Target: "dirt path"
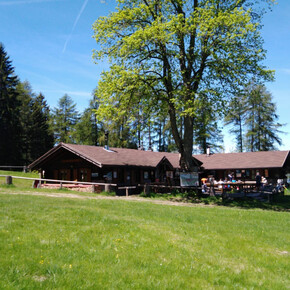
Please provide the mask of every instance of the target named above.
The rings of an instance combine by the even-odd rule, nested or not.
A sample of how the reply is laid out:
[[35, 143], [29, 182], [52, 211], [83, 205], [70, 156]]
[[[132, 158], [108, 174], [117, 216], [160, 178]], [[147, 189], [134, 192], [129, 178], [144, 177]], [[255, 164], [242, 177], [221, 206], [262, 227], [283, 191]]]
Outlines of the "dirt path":
[[78, 194], [64, 193], [57, 193], [39, 192], [35, 192], [28, 191], [24, 192], [0, 192], [1, 194], [22, 195], [43, 196], [57, 198], [69, 198], [73, 199], [90, 200], [96, 200], [100, 199], [111, 200], [122, 200], [126, 201], [143, 202], [147, 202], [155, 204], [166, 205], [178, 206], [195, 207], [202, 207], [204, 206], [209, 207], [213, 207], [214, 205], [197, 204], [181, 202], [153, 199], [145, 198], [137, 196], [131, 196], [127, 197], [123, 196], [105, 196], [101, 195], [91, 196], [87, 196]]

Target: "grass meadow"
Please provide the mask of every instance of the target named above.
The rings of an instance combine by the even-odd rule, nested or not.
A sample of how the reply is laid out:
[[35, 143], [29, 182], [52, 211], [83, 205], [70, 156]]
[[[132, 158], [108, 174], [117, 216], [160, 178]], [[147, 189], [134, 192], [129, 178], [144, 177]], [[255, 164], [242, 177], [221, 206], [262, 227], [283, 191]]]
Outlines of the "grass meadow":
[[[182, 206], [154, 204], [148, 199], [142, 202], [129, 200], [107, 199], [88, 199], [97, 194], [73, 192], [68, 190], [53, 190], [32, 188], [32, 180], [13, 179], [13, 186], [3, 185], [6, 177], [0, 177], [0, 289], [234, 289], [290, 289], [290, 257], [289, 190], [278, 208], [277, 203], [268, 208], [263, 204], [256, 204], [249, 206], [243, 203], [231, 204], [224, 206], [198, 204], [200, 205]], [[39, 177], [34, 173], [21, 173], [0, 171], [4, 175]], [[38, 192], [44, 193], [48, 192], [61, 193], [63, 197], [29, 195]], [[84, 199], [72, 199], [62, 193], [83, 195]]]
[[190, 207], [152, 204], [148, 202], [98, 199], [94, 200], [84, 199], [57, 198], [14, 194], [6, 194], [3, 187], [0, 194], [0, 289], [169, 289], [242, 289], [290, 289], [290, 263], [289, 254], [290, 250], [289, 213], [268, 210], [231, 208], [199, 205]]

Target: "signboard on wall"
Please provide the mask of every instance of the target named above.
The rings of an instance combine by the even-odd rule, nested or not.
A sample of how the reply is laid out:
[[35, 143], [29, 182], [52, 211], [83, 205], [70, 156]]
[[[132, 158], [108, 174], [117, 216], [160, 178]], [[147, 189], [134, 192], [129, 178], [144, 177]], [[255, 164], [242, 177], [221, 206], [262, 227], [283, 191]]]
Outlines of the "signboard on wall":
[[199, 185], [199, 177], [197, 172], [180, 172], [180, 184], [182, 187], [197, 186]]

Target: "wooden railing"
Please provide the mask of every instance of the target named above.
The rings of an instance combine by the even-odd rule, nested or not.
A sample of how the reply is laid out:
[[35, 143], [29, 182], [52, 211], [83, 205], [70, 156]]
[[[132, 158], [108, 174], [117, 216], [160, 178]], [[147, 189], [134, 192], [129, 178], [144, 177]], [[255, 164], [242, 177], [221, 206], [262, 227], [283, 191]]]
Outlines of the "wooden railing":
[[36, 178], [26, 177], [14, 176], [4, 175], [0, 175], [0, 177], [5, 177], [6, 179], [6, 184], [12, 184], [14, 178], [17, 179], [31, 180], [33, 181], [33, 185], [37, 185], [32, 187], [37, 187], [43, 183], [41, 182], [46, 182], [52, 184], [57, 184], [61, 185], [58, 187], [61, 188], [63, 187], [63, 184], [73, 184], [80, 185], [103, 186], [105, 187], [105, 191], [111, 191], [109, 190], [113, 187], [117, 187], [117, 184], [107, 183], [86, 182], [82, 181], [74, 181], [60, 180], [50, 179]]

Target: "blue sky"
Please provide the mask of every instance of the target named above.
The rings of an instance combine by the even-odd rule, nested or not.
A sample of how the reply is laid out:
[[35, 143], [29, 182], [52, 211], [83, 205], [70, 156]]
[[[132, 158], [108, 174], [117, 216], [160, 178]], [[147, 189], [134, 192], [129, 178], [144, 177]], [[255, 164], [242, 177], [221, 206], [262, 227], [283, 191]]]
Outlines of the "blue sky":
[[[92, 58], [92, 50], [98, 48], [93, 38], [92, 24], [98, 17], [106, 15], [115, 8], [115, 0], [0, 0], [0, 40], [3, 44], [21, 81], [28, 80], [32, 86], [33, 91], [37, 93], [42, 92], [51, 108], [55, 107], [59, 98], [66, 94], [70, 95], [81, 111], [88, 106], [89, 102], [92, 98], [92, 92], [96, 86], [101, 72], [109, 67], [104, 63], [94, 64]], [[268, 89], [273, 94], [273, 99], [276, 104], [280, 123], [288, 123], [282, 128], [288, 135], [281, 135], [284, 144], [278, 149], [283, 150], [290, 150], [290, 56], [289, 52], [290, 42], [290, 0], [278, 0], [278, 4], [273, 7], [273, 11], [266, 14], [263, 21], [264, 27], [262, 32], [265, 42], [264, 46], [268, 52], [265, 64], [276, 71], [276, 82], [266, 84]], [[226, 151], [234, 150], [233, 138], [226, 134], [225, 139]]]

